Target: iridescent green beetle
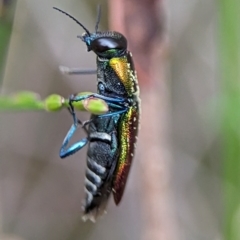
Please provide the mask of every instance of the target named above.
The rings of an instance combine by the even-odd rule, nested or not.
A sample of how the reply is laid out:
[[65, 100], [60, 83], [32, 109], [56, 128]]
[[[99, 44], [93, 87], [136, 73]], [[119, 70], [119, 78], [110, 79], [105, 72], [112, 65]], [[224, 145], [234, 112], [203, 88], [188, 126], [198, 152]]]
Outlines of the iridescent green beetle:
[[69, 147], [68, 144], [80, 123], [75, 114], [73, 106], [71, 113], [75, 122], [70, 129], [63, 142], [60, 152], [60, 157], [64, 158], [76, 152], [88, 144], [87, 159], [87, 166], [85, 183], [86, 197], [85, 203], [83, 208], [84, 212], [84, 220], [89, 219], [95, 222], [95, 218], [104, 211], [108, 200], [111, 193], [113, 193], [115, 203], [118, 205], [122, 198], [135, 150], [139, 125], [140, 106], [138, 81], [134, 67], [131, 53], [127, 49], [127, 40], [121, 33], [110, 31], [103, 32], [97, 31], [100, 17], [100, 10], [99, 12], [95, 32], [91, 33], [77, 20], [67, 13], [57, 8], [54, 8], [70, 17], [82, 27], [86, 32], [79, 38], [86, 43], [88, 51], [93, 51], [97, 56], [97, 94], [91, 94], [83, 96], [78, 96], [72, 95], [69, 100], [71, 104], [93, 97], [101, 99], [108, 103], [109, 110], [107, 113], [99, 116], [93, 114], [88, 122], [87, 120], [88, 128], [86, 129], [87, 137]]

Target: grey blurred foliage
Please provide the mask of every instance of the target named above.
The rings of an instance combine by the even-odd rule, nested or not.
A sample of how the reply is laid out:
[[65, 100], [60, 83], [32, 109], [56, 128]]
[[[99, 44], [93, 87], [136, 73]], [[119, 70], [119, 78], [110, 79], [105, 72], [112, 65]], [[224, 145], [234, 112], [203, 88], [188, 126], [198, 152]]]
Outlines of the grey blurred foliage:
[[[58, 153], [62, 141], [70, 126], [72, 120], [67, 111], [57, 113], [16, 113], [0, 114], [0, 150], [1, 154], [0, 169], [0, 229], [6, 236], [10, 234], [25, 240], [62, 240], [93, 239], [136, 240], [141, 239], [143, 219], [140, 210], [141, 187], [138, 180], [141, 176], [141, 170], [137, 162], [143, 148], [138, 150], [122, 203], [119, 207], [115, 207], [111, 199], [107, 214], [95, 224], [81, 222], [81, 202], [84, 197], [83, 191], [86, 148], [65, 160], [59, 160]], [[217, 94], [218, 86], [216, 71], [216, 12], [214, 0], [168, 0], [166, 4], [169, 32], [169, 75], [167, 80], [170, 94], [170, 123], [172, 157], [170, 175], [173, 197], [173, 207], [177, 217], [176, 225], [178, 239], [187, 240], [220, 239], [220, 204], [218, 199], [220, 195], [217, 147], [217, 129], [211, 119], [214, 109], [214, 98]], [[43, 97], [51, 93], [56, 93], [66, 96], [77, 91], [95, 91], [95, 76], [62, 76], [58, 69], [59, 64], [74, 67], [95, 68], [95, 57], [93, 53], [87, 53], [84, 44], [75, 37], [84, 31], [70, 19], [52, 9], [54, 5], [73, 15], [89, 28], [94, 30], [96, 15], [96, 1], [60, 1], [17, 0], [16, 12], [3, 82], [3, 92], [26, 90], [38, 92]], [[107, 3], [103, 0], [103, 23], [106, 23]], [[89, 114], [81, 113], [79, 118], [87, 119]], [[83, 137], [84, 133], [79, 131], [77, 138]]]
[[195, 0], [193, 1], [168, 1], [168, 9], [170, 16], [170, 34], [169, 36], [171, 48], [170, 53], [170, 70], [171, 78], [170, 89], [172, 109], [171, 117], [172, 147], [173, 161], [171, 178], [173, 185], [173, 190], [175, 197], [175, 206], [178, 219], [179, 239], [193, 239], [197, 240], [210, 239], [221, 239], [221, 225], [220, 216], [221, 212], [220, 165], [220, 161], [218, 135], [218, 126], [219, 122], [215, 121], [217, 116], [216, 101], [219, 88], [219, 80], [216, 67], [217, 63], [217, 5], [215, 1], [204, 0], [202, 1]]

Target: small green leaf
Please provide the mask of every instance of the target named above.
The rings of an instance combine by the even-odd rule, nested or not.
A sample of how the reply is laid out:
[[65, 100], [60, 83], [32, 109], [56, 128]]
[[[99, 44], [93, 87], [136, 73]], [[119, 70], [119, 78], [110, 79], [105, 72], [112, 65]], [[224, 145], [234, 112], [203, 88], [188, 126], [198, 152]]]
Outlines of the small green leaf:
[[83, 105], [86, 110], [91, 113], [95, 115], [100, 115], [104, 114], [109, 111], [108, 104], [103, 100], [98, 98], [93, 97], [83, 100]]
[[39, 110], [44, 109], [44, 107], [38, 95], [35, 93], [27, 91], [23, 91], [25, 92], [20, 92], [12, 95], [10, 96], [0, 96], [0, 110], [5, 111], [11, 111], [20, 110], [18, 111], [27, 110]]
[[44, 103], [45, 101], [45, 109], [48, 111], [52, 112], [61, 110], [63, 108], [65, 101], [65, 99], [61, 96], [57, 94], [53, 94], [49, 96], [45, 99]]
[[[73, 100], [72, 105], [76, 110], [83, 111], [87, 110], [83, 105], [83, 101], [74, 101]], [[91, 92], [82, 92], [80, 93], [79, 93], [75, 96], [81, 96], [94, 94]]]

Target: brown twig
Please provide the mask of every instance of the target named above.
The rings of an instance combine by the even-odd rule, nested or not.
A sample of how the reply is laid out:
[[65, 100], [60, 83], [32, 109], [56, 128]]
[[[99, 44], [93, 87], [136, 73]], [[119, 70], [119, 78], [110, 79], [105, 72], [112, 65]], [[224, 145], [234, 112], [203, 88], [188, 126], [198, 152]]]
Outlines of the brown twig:
[[141, 164], [141, 175], [142, 197], [142, 212], [144, 227], [142, 235], [142, 240], [172, 240], [176, 239], [176, 225], [171, 202], [169, 178], [169, 169], [170, 155], [168, 137], [168, 115], [169, 107], [167, 89], [167, 85], [165, 81], [163, 70], [164, 56], [163, 51], [166, 47], [164, 39], [164, 11], [161, 0], [131, 0], [133, 1], [124, 0], [114, 1], [109, 1], [110, 17], [110, 24], [112, 29], [122, 32], [127, 37], [130, 50], [133, 54], [135, 65], [140, 83], [142, 104], [141, 128], [138, 148], [141, 158], [138, 164]]

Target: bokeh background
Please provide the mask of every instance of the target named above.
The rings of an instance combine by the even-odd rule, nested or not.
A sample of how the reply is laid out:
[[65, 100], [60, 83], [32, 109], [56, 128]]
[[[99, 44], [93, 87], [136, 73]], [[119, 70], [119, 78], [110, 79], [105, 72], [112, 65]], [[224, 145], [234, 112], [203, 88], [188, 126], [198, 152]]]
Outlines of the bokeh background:
[[[69, 1], [59, 0], [0, 0], [0, 75], [1, 93], [8, 94], [22, 90], [29, 90], [39, 93], [43, 98], [52, 93], [57, 93], [66, 97], [75, 92], [96, 91], [95, 76], [66, 76], [59, 72], [58, 65], [95, 69], [95, 54], [86, 52], [86, 47], [76, 36], [82, 34], [83, 30], [68, 17], [53, 10], [53, 6], [63, 9], [77, 18], [89, 29], [93, 31], [95, 27], [97, 3], [102, 5], [101, 30], [114, 29], [125, 34], [129, 42], [129, 48], [133, 53], [141, 88], [142, 117], [138, 148], [121, 206], [116, 207], [111, 199], [108, 206], [107, 214], [94, 223], [81, 221], [81, 207], [84, 196], [84, 181], [86, 148], [65, 160], [59, 159], [58, 152], [72, 121], [67, 110], [57, 113], [35, 112], [0, 112], [0, 240], [124, 240], [201, 240], [240, 239], [239, 224], [239, 195], [240, 146], [239, 136], [240, 115], [240, 93], [239, 89], [240, 71], [240, 41], [239, 16], [240, 3], [236, 0], [177, 0], [108, 0]], [[89, 118], [87, 113], [79, 113], [79, 118], [84, 120]], [[84, 132], [79, 131], [75, 140], [84, 136]]]

